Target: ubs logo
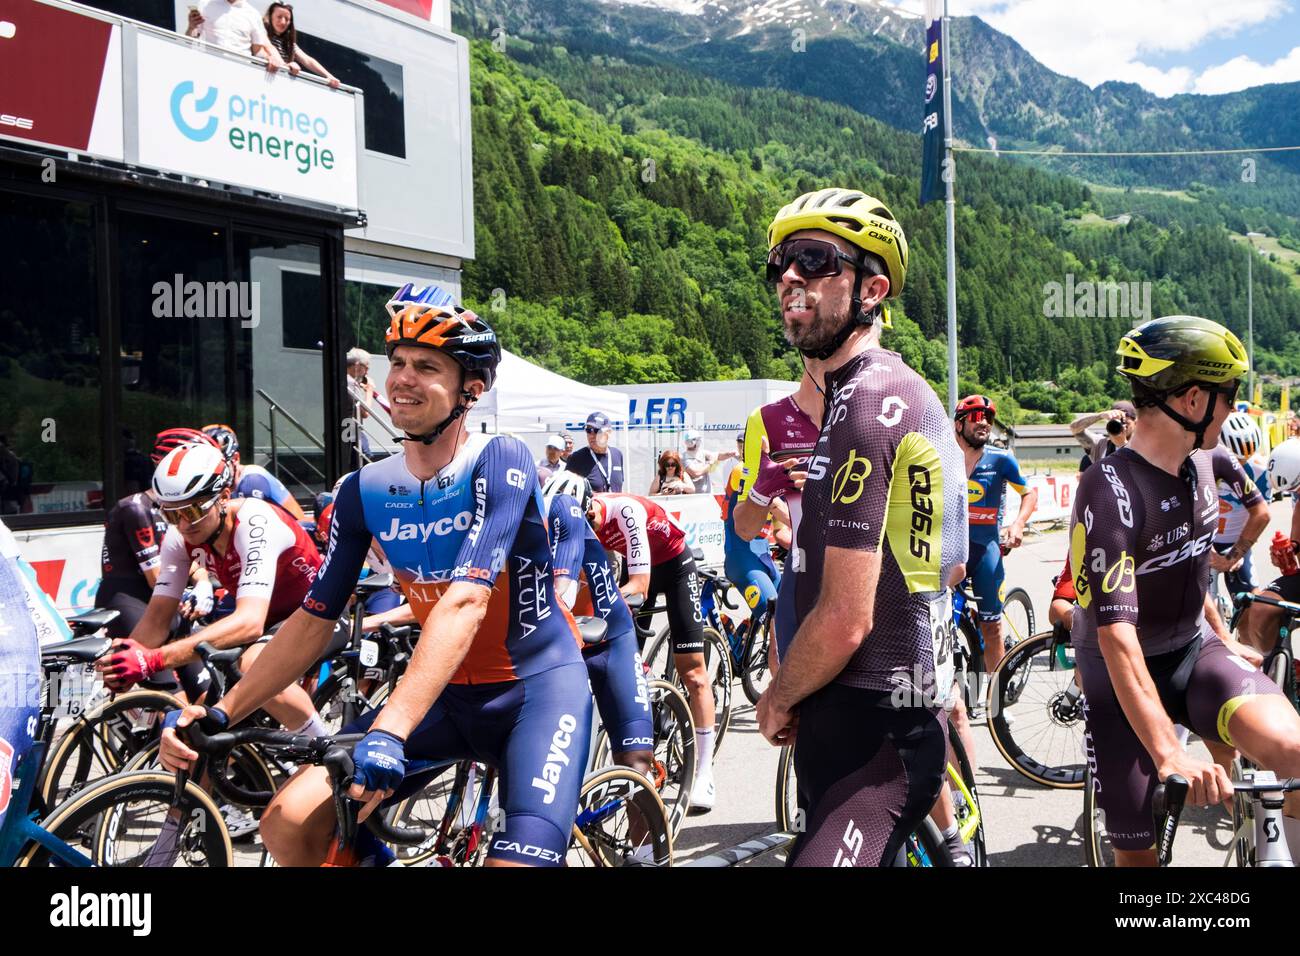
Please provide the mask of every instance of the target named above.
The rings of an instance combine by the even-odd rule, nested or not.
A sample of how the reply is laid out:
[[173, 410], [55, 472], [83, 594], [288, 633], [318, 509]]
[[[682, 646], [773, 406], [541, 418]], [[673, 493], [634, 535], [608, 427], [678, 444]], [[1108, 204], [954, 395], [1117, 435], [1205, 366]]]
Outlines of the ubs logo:
[[870, 459], [858, 456], [856, 450], [851, 450], [848, 458], [835, 472], [832, 485], [832, 503], [851, 504], [857, 501], [862, 495], [866, 478], [871, 474], [872, 466]]

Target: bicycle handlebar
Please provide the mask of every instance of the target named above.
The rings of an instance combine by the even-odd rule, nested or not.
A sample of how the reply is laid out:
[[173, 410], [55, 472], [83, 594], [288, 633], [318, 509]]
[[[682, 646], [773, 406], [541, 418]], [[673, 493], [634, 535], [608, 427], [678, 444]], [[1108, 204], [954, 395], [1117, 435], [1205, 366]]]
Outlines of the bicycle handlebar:
[[1188, 781], [1179, 774], [1171, 774], [1163, 783], [1157, 786], [1153, 794], [1152, 805], [1153, 815], [1158, 819], [1164, 817], [1157, 825], [1157, 834], [1158, 865], [1165, 866], [1171, 861], [1173, 842], [1179, 818], [1184, 807], [1189, 787]]
[[1234, 604], [1241, 607], [1254, 603], [1263, 604], [1279, 608], [1295, 616], [1300, 617], [1300, 604], [1267, 597], [1263, 595], [1250, 592], [1239, 592], [1234, 597]]

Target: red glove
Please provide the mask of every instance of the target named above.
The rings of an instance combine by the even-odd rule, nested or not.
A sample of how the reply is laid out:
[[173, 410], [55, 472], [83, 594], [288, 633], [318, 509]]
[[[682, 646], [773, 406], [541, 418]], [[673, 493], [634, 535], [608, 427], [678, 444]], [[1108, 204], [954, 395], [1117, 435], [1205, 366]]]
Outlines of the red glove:
[[764, 455], [760, 463], [757, 476], [750, 490], [749, 497], [756, 504], [762, 507], [770, 506], [772, 498], [781, 496], [794, 490], [795, 486], [783, 464], [775, 463], [769, 456]]
[[147, 680], [163, 668], [163, 652], [158, 649], [150, 649], [130, 639], [125, 639], [114, 644], [114, 652], [101, 661], [99, 668], [104, 675], [105, 683], [112, 691], [123, 691], [140, 682]]

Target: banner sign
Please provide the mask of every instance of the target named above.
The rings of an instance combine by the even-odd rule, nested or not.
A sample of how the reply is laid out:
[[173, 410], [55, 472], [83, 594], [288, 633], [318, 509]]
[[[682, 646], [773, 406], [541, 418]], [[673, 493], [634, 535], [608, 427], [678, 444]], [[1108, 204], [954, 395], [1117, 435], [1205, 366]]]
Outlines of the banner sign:
[[926, 0], [926, 74], [923, 116], [923, 162], [920, 201], [921, 206], [932, 200], [945, 200], [946, 188], [942, 176], [944, 157], [944, 122], [942, 18], [942, 0]]

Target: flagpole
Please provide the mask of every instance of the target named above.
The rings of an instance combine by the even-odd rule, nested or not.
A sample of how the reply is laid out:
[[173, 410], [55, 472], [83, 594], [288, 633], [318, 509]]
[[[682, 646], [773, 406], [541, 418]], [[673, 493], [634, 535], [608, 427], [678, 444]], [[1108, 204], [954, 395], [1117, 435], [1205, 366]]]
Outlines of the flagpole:
[[943, 73], [945, 178], [947, 286], [948, 386], [948, 409], [951, 414], [958, 401], [956, 290], [954, 164], [953, 151], [949, 28], [948, 1], [944, 0], [944, 12], [941, 31]]

